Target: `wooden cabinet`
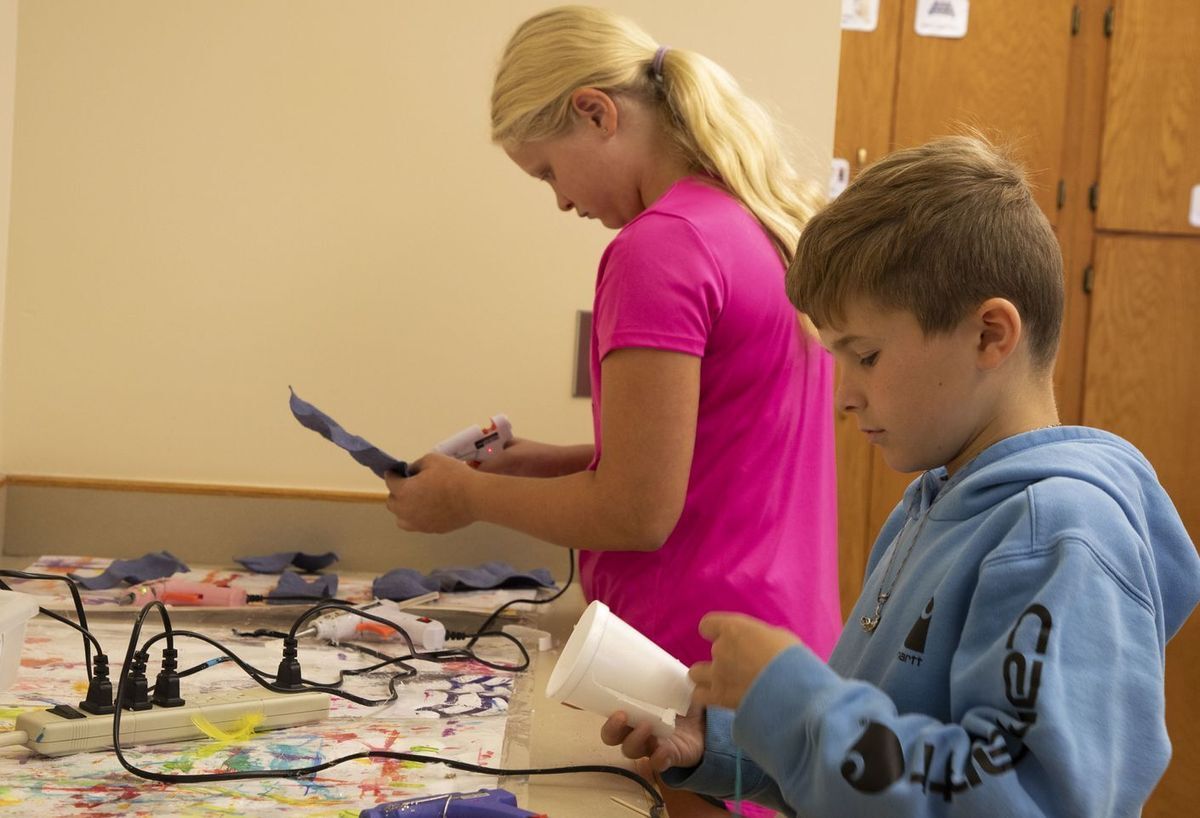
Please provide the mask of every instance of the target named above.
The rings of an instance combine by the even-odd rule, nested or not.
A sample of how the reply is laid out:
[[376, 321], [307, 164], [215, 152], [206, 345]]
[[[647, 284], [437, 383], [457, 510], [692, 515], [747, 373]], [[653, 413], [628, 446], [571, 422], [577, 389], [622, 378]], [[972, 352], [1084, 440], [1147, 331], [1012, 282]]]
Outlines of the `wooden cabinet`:
[[1038, 203], [1053, 223], [1057, 218], [1057, 182], [1060, 177], [1073, 3], [1067, 0], [985, 0], [971, 4], [966, 37], [954, 39], [917, 35], [915, 25], [918, 2], [928, 5], [929, 0], [907, 0], [903, 3], [893, 143], [898, 147], [920, 144], [934, 137], [973, 127], [1015, 143], [1029, 170]]
[[1195, 0], [1128, 0], [1115, 5], [1098, 202], [1098, 228], [1105, 230], [1169, 233], [1200, 236], [1200, 224], [1190, 223], [1193, 191], [1200, 188], [1200, 3]]
[[1194, 325], [1200, 312], [1200, 241], [1170, 237], [1101, 234], [1095, 245], [1095, 278], [1089, 334], [1083, 424], [1109, 430], [1136, 445], [1154, 466], [1159, 478], [1171, 496], [1194, 539], [1200, 532], [1200, 436], [1195, 429], [1200, 403], [1200, 350]]
[[[1067, 291], [1062, 344], [1054, 375], [1061, 420], [1105, 428], [1130, 440], [1146, 454], [1175, 502], [1194, 541], [1200, 538], [1200, 339], [1193, 326], [1200, 311], [1200, 224], [1200, 148], [1200, 2], [1189, 0], [974, 0], [963, 39], [918, 36], [914, 24], [920, 0], [880, 0], [878, 28], [871, 32], [844, 31], [835, 153], [849, 161], [853, 173], [885, 152], [968, 127], [1014, 147], [1031, 172], [1038, 202], [1053, 224], [1063, 250]], [[847, 610], [860, 590], [865, 559], [878, 529], [913, 476], [893, 473], [857, 430], [856, 420], [838, 413], [837, 422], [843, 610]], [[1144, 813], [1153, 817], [1192, 814], [1200, 800], [1200, 785], [1184, 772], [1200, 765], [1200, 706], [1194, 698], [1195, 679], [1200, 675], [1200, 614], [1168, 647], [1166, 716], [1176, 755]]]
[[[1200, 239], [1161, 236], [1101, 234], [1096, 244], [1092, 318], [1088, 342], [1083, 423], [1112, 431], [1136, 445], [1152, 463], [1195, 540], [1200, 532], [1200, 437], [1196, 430], [1197, 407], [1200, 403], [1200, 356], [1194, 328], [1200, 309]], [[1200, 792], [1194, 774], [1200, 742], [1200, 702], [1195, 697], [1196, 680], [1200, 673], [1200, 616], [1195, 616], [1167, 648], [1168, 729], [1176, 752], [1170, 768], [1144, 812], [1147, 817], [1193, 815]]]

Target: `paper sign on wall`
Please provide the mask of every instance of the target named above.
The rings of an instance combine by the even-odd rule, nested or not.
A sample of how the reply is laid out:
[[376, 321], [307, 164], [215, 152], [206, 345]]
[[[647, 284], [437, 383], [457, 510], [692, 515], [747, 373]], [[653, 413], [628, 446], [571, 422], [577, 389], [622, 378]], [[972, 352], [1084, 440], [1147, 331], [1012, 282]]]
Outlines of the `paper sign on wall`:
[[917, 5], [915, 28], [917, 34], [922, 36], [948, 38], [963, 38], [967, 32], [969, 13], [969, 0], [918, 0]]
[[844, 30], [869, 32], [877, 29], [879, 5], [880, 0], [842, 0], [842, 9], [841, 28]]
[[831, 174], [828, 187], [828, 197], [830, 201], [837, 198], [845, 189], [849, 183], [850, 175], [850, 166], [848, 160], [836, 157], [832, 159]]
[[1200, 227], [1200, 185], [1195, 185], [1192, 190], [1189, 218], [1189, 224], [1195, 227]]

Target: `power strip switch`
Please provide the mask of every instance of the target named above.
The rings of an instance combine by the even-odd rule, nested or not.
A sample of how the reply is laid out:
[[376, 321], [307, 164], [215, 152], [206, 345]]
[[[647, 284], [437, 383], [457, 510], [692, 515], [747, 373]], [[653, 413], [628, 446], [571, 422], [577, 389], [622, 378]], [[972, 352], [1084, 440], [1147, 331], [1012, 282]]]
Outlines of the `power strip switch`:
[[[179, 707], [155, 707], [149, 710], [121, 713], [121, 747], [208, 738], [193, 722], [193, 716], [202, 716], [213, 725], [227, 732], [235, 730], [247, 715], [262, 715], [256, 730], [275, 729], [320, 721], [329, 716], [329, 695], [322, 692], [308, 691], [291, 694], [282, 694], [260, 689], [238, 692], [228, 692], [217, 695], [189, 697], [187, 705]], [[19, 715], [14, 729], [27, 733], [26, 747], [44, 756], [60, 756], [112, 748], [113, 714], [94, 715], [67, 705], [61, 705], [48, 710], [28, 711]]]

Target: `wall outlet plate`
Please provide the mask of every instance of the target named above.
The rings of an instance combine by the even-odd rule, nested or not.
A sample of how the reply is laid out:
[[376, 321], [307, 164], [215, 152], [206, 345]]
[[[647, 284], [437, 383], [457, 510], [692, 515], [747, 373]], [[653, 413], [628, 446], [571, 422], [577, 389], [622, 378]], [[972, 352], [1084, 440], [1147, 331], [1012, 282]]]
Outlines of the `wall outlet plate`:
[[590, 398], [592, 394], [591, 385], [590, 358], [592, 327], [592, 312], [580, 310], [577, 314], [576, 327], [575, 364], [572, 396]]

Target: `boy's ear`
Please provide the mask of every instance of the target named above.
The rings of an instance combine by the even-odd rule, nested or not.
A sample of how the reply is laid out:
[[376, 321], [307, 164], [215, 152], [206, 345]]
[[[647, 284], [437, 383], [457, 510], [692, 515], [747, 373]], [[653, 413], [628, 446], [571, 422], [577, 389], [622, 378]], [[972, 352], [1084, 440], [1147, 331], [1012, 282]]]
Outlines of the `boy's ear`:
[[615, 132], [618, 118], [618, 110], [615, 102], [612, 97], [597, 88], [589, 87], [575, 89], [571, 96], [571, 103], [572, 109], [577, 116], [606, 135]]
[[1023, 333], [1023, 327], [1020, 312], [1012, 302], [1003, 298], [992, 298], [983, 302], [974, 312], [979, 330], [978, 347], [978, 363], [981, 369], [995, 369], [1007, 360], [1017, 348]]

